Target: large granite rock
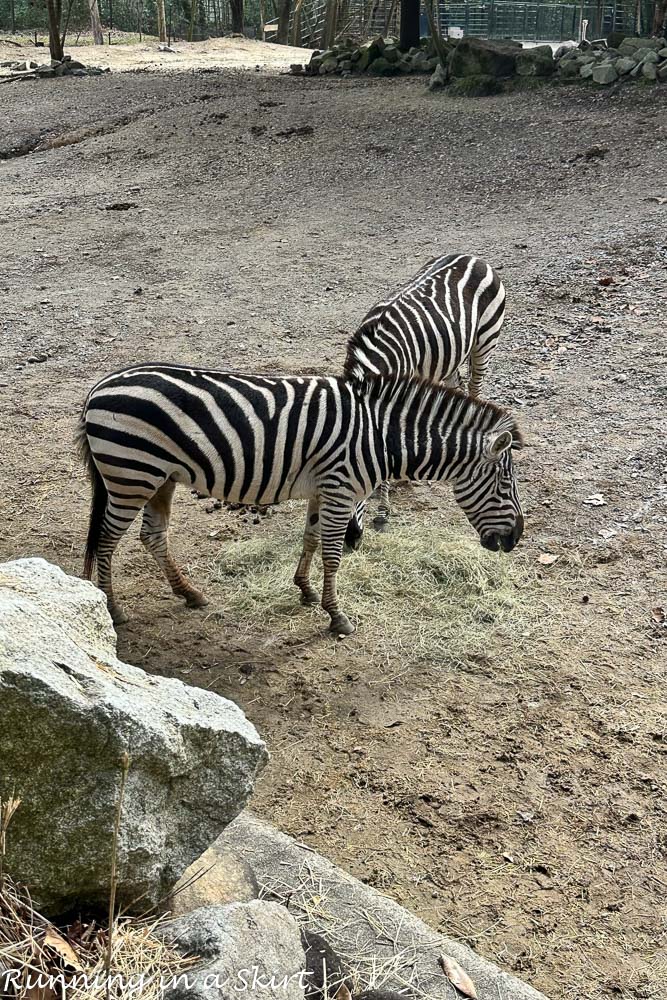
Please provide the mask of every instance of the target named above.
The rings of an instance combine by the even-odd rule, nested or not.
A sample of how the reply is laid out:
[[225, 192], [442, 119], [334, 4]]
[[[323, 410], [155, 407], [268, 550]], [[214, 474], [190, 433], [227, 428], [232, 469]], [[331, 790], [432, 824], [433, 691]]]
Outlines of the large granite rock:
[[470, 37], [461, 39], [451, 54], [449, 60], [449, 68], [452, 78], [468, 76], [502, 78], [512, 77], [515, 73], [517, 54], [521, 50], [506, 44], [493, 42]]
[[25, 559], [0, 565], [0, 798], [14, 793], [22, 799], [8, 838], [7, 871], [30, 885], [37, 905], [50, 914], [108, 904], [112, 833], [124, 753], [131, 755], [118, 846], [119, 903], [143, 909], [161, 899], [185, 869], [241, 810], [251, 794], [257, 773], [268, 759], [264, 744], [238, 707], [213, 693], [188, 687], [178, 680], [151, 676], [116, 659], [116, 637], [103, 595], [93, 585], [70, 576], [41, 559]]
[[167, 941], [185, 954], [195, 954], [203, 960], [176, 983], [167, 984], [163, 1000], [237, 1000], [241, 996], [249, 996], [256, 1000], [303, 1000], [306, 980], [306, 961], [298, 924], [285, 907], [272, 902], [256, 900], [251, 902], [201, 908], [162, 926], [159, 933]]
[[246, 860], [266, 896], [283, 902], [299, 920], [306, 937], [324, 940], [335, 961], [327, 957], [327, 965], [339, 967], [356, 982], [355, 1000], [370, 996], [380, 988], [384, 998], [402, 992], [406, 998], [417, 997], [432, 1000], [455, 1000], [456, 991], [444, 974], [438, 960], [443, 954], [454, 958], [473, 980], [479, 1000], [547, 1000], [545, 995], [487, 961], [460, 941], [440, 935], [397, 903], [357, 880], [308, 847], [289, 838], [245, 810], [225, 831], [216, 843], [216, 850], [232, 849]]
[[539, 45], [519, 51], [516, 55], [516, 71], [519, 76], [549, 77], [553, 74], [556, 68], [551, 45]]

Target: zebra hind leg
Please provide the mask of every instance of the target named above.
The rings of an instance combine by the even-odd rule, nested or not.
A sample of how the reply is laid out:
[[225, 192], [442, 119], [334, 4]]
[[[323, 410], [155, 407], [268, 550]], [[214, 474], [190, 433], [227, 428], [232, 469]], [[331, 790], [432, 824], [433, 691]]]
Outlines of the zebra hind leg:
[[349, 635], [356, 630], [347, 617], [339, 608], [337, 594], [337, 574], [341, 560], [346, 527], [352, 512], [350, 505], [333, 498], [322, 504], [321, 518], [322, 522], [322, 556], [324, 572], [322, 607], [331, 616], [330, 631], [337, 636]]
[[379, 503], [378, 512], [373, 521], [373, 525], [378, 532], [383, 532], [387, 530], [391, 512], [389, 501], [389, 483], [385, 481], [381, 485], [379, 489], [380, 502]]
[[106, 596], [108, 610], [115, 626], [128, 622], [128, 616], [116, 599], [113, 588], [111, 567], [113, 554], [120, 541], [141, 510], [145, 501], [137, 499], [134, 505], [130, 505], [127, 500], [120, 504], [110, 496], [108, 502], [100, 530], [96, 553], [98, 586]]
[[309, 501], [308, 505], [302, 552], [293, 581], [296, 586], [301, 590], [301, 603], [307, 606], [319, 604], [319, 595], [310, 582], [310, 572], [313, 556], [319, 545], [321, 529], [320, 523], [319, 498], [314, 498]]
[[140, 539], [147, 550], [153, 557], [166, 577], [174, 594], [184, 599], [187, 607], [200, 608], [210, 603], [204, 594], [194, 587], [172, 556], [169, 544], [169, 526], [172, 502], [176, 484], [173, 480], [167, 480], [157, 491], [144, 507]]
[[363, 524], [366, 505], [366, 501], [360, 501], [356, 506], [354, 512], [347, 525], [345, 537], [345, 547], [349, 550], [356, 550], [360, 548], [363, 538]]
[[471, 358], [470, 371], [470, 379], [468, 385], [468, 394], [474, 398], [478, 398], [480, 393], [483, 380], [487, 370], [489, 361], [488, 354], [473, 354]]

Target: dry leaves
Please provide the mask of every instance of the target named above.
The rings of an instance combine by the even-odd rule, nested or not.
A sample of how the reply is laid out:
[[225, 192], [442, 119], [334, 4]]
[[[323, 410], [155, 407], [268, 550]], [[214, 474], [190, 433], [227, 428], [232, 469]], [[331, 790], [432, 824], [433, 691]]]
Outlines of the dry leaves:
[[559, 560], [559, 556], [554, 554], [548, 553], [541, 553], [538, 557], [538, 563], [545, 566], [549, 566], [553, 564]]
[[439, 958], [439, 963], [445, 974], [454, 987], [461, 993], [472, 1000], [477, 1000], [478, 996], [474, 984], [468, 975], [454, 959], [444, 955]]
[[47, 947], [56, 952], [63, 961], [69, 966], [79, 972], [84, 971], [75, 952], [69, 943], [59, 934], [55, 928], [51, 926], [47, 930], [43, 944]]
[[584, 499], [582, 502], [584, 505], [595, 506], [602, 506], [607, 504], [607, 502], [604, 498], [602, 494], [596, 493]]
[[347, 986], [343, 982], [339, 987], [335, 995], [335, 1000], [352, 1000], [352, 996]]

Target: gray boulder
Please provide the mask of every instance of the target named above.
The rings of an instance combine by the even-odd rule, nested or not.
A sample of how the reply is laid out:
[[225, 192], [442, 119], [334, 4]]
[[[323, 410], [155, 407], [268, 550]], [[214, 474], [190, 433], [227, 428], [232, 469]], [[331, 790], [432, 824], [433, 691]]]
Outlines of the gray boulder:
[[173, 889], [167, 905], [172, 917], [178, 917], [205, 906], [250, 901], [259, 897], [260, 890], [256, 880], [248, 865], [234, 850], [213, 844], [185, 871]]
[[667, 82], [667, 61], [666, 61], [657, 67], [657, 77], [660, 82]]
[[462, 38], [449, 57], [449, 67], [451, 76], [455, 78], [468, 76], [483, 77], [492, 77], [498, 79], [514, 76], [516, 69], [517, 49], [511, 46], [475, 38]]
[[571, 58], [567, 59], [562, 59], [559, 64], [559, 74], [565, 79], [573, 79], [579, 77], [581, 66], [582, 64], [575, 58]]
[[375, 59], [368, 67], [367, 72], [372, 75], [383, 76], [390, 76], [396, 74], [398, 71], [398, 66], [395, 64], [390, 62], [382, 56]]
[[592, 77], [595, 82], [601, 85], [608, 85], [614, 82], [618, 79], [618, 75], [614, 67], [611, 63], [602, 63], [593, 67]]
[[620, 77], [626, 75], [632, 71], [636, 65], [635, 60], [629, 57], [621, 57], [614, 62], [614, 66]]
[[119, 903], [144, 909], [157, 902], [248, 801], [257, 774], [268, 758], [265, 746], [237, 706], [211, 692], [188, 687], [179, 680], [154, 676], [116, 659], [116, 637], [103, 595], [91, 584], [72, 577], [41, 559], [25, 559], [0, 565], [0, 797], [14, 793], [23, 800], [12, 824], [6, 866], [16, 879], [30, 884], [37, 906], [54, 915], [79, 906], [108, 906], [112, 834], [124, 753], [130, 756], [118, 849]]
[[159, 936], [185, 954], [195, 954], [203, 959], [202, 963], [179, 978], [179, 982], [166, 984], [163, 1000], [237, 1000], [241, 996], [248, 995], [257, 1000], [304, 1000], [306, 959], [297, 922], [283, 906], [273, 902], [256, 900], [251, 902], [201, 908], [162, 926]]
[[656, 63], [660, 62], [658, 53], [653, 48], [641, 48], [636, 51], [635, 55], [636, 59], [642, 62], [649, 62]]
[[644, 61], [642, 65], [642, 77], [653, 82], [658, 79], [658, 67], [653, 61]]
[[448, 73], [441, 63], [438, 63], [428, 83], [428, 89], [432, 91], [443, 88], [448, 83]]
[[593, 64], [588, 63], [581, 66], [580, 73], [580, 77], [584, 79], [588, 79], [592, 77], [594, 68]]
[[322, 61], [319, 67], [319, 75], [325, 75], [335, 72], [338, 66], [338, 61], [336, 57], [332, 55]]
[[543, 45], [521, 50], [516, 56], [516, 71], [518, 75], [525, 76], [546, 77], [552, 75], [556, 67], [553, 56], [551, 47], [548, 45]]

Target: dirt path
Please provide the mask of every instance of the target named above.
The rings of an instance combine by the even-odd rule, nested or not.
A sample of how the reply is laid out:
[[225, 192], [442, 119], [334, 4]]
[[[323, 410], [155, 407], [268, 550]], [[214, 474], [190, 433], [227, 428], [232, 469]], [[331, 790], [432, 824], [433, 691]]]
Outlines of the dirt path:
[[[86, 64], [120, 72], [140, 73], [157, 71], [162, 74], [192, 72], [204, 73], [229, 69], [261, 70], [265, 72], [287, 71], [292, 63], [306, 63], [310, 57], [311, 50], [265, 43], [238, 36], [231, 36], [192, 43], [178, 40], [172, 43], [171, 52], [160, 52], [158, 38], [144, 37], [143, 42], [97, 46], [90, 44], [75, 44], [71, 37], [66, 48], [73, 58]], [[49, 62], [48, 48], [35, 46], [22, 38], [20, 45], [7, 36], [0, 36], [0, 61], [30, 59], [40, 64]]]
[[[2, 489], [0, 496], [0, 558], [39, 554], [79, 572], [88, 492], [70, 443], [85, 392], [99, 375], [130, 362], [158, 358], [273, 371], [339, 370], [346, 337], [370, 305], [435, 253], [456, 249], [478, 252], [503, 269], [511, 312], [486, 390], [519, 413], [529, 443], [520, 461], [528, 530], [515, 558], [542, 613], [542, 631], [507, 641], [493, 623], [479, 622], [488, 652], [430, 662], [377, 654], [369, 627], [337, 647], [324, 634], [324, 620], [312, 613], [312, 641], [295, 643], [288, 633], [240, 630], [224, 613], [225, 587], [216, 574], [225, 539], [274, 538], [294, 530], [302, 514], [282, 509], [259, 523], [181, 495], [176, 518], [176, 545], [213, 600], [210, 616], [184, 612], [157, 579], [135, 536], [118, 552], [118, 588], [134, 618], [119, 640], [120, 654], [141, 666], [210, 687], [238, 701], [268, 739], [274, 757], [254, 803], [262, 814], [556, 998], [664, 998], [667, 988], [664, 910], [667, 870], [665, 828], [665, 555], [665, 263], [667, 124], [655, 114], [660, 92], [649, 87], [603, 92], [564, 89], [466, 102], [425, 94], [422, 81], [315, 81], [250, 73], [170, 76], [155, 73], [29, 83], [4, 88], [0, 150], [43, 149], [0, 163], [0, 278]], [[415, 552], [420, 552], [419, 524], [466, 527], [444, 490], [399, 493], [397, 532], [413, 524]], [[546, 552], [560, 558], [549, 567], [538, 561]]]

